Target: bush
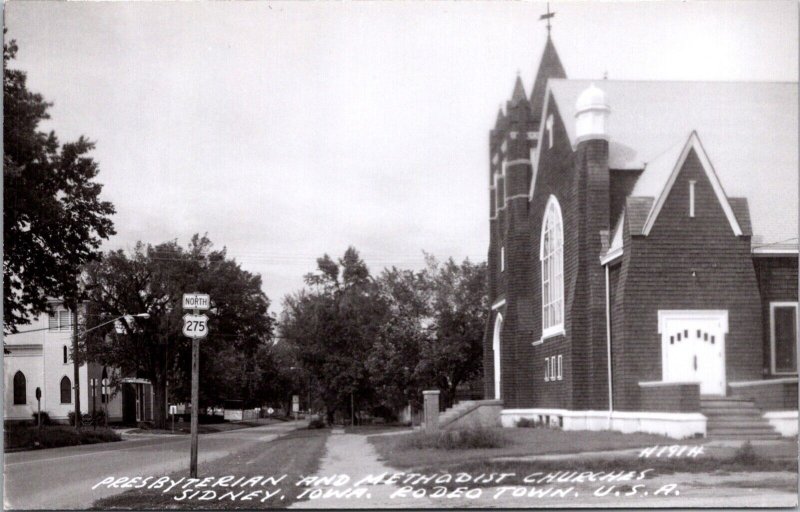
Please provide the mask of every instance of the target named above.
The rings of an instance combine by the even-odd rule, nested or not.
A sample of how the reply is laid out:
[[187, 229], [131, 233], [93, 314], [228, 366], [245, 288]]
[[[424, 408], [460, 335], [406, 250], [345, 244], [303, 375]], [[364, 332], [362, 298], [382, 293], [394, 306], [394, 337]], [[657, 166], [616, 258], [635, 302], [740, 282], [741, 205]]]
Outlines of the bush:
[[312, 419], [309, 423], [307, 428], [310, 429], [318, 429], [325, 428], [326, 424], [325, 423], [321, 418], [317, 417]]
[[750, 441], [746, 441], [742, 446], [737, 449], [732, 458], [733, 462], [745, 465], [754, 465], [762, 459], [755, 451]]
[[535, 428], [539, 426], [540, 426], [535, 420], [528, 418], [520, 418], [516, 423], [516, 427], [519, 428]]
[[33, 425], [36, 426], [38, 425], [38, 420], [37, 415], [40, 414], [41, 416], [41, 425], [46, 426], [51, 425], [51, 421], [49, 415], [46, 411], [41, 411], [41, 413], [32, 413], [33, 421]]
[[417, 449], [439, 449], [450, 450], [471, 449], [498, 448], [506, 446], [508, 442], [500, 429], [480, 427], [458, 430], [445, 430], [433, 433], [419, 432], [407, 436], [400, 445], [404, 448]]
[[77, 431], [73, 427], [63, 426], [55, 426], [43, 427], [40, 433], [37, 427], [24, 426], [16, 428], [6, 429], [6, 448], [48, 448], [105, 442], [121, 441], [120, 436], [111, 429], [101, 428], [96, 429], [86, 428]]

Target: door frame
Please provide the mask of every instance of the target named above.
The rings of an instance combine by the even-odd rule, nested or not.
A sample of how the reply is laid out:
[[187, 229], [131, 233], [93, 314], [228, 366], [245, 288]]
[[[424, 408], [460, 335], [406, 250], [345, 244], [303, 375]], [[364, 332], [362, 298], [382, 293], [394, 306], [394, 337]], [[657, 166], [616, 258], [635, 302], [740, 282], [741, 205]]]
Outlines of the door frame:
[[665, 380], [665, 376], [667, 367], [667, 350], [665, 337], [662, 333], [666, 327], [667, 322], [675, 320], [697, 320], [718, 321], [722, 334], [720, 342], [720, 348], [722, 352], [722, 395], [726, 396], [727, 386], [726, 339], [728, 332], [728, 310], [658, 310], [658, 333], [660, 338], [661, 356], [662, 382], [672, 382]]

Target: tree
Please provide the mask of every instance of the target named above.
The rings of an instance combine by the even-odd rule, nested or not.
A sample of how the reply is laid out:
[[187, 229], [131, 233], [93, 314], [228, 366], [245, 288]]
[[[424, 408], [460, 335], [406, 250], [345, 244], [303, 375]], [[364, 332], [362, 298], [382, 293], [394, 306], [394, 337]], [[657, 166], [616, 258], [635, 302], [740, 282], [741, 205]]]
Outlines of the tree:
[[458, 265], [451, 259], [440, 265], [433, 257], [426, 255], [427, 267], [421, 272], [404, 271], [393, 268], [383, 272], [378, 280], [384, 301], [388, 304], [390, 315], [383, 323], [371, 352], [368, 363], [374, 387], [380, 391], [378, 395], [385, 406], [395, 410], [410, 403], [414, 407], [421, 406], [421, 394], [424, 389], [438, 388], [442, 393], [443, 402], [448, 405], [454, 401], [457, 388], [460, 384], [478, 379], [482, 374], [482, 342], [487, 312], [486, 265], [482, 263], [476, 265], [467, 260]]
[[440, 265], [434, 258], [428, 256], [428, 274], [432, 280], [433, 296], [433, 322], [430, 328], [435, 332], [423, 349], [423, 359], [426, 363], [428, 371], [442, 392], [445, 404], [452, 404], [455, 398], [457, 387], [461, 384], [482, 377], [482, 341], [489, 307], [487, 289], [487, 268], [485, 263], [473, 264], [468, 259], [459, 264], [455, 263], [452, 258]]
[[54, 132], [45, 133], [39, 130], [39, 123], [49, 118], [48, 109], [50, 105], [42, 96], [27, 89], [25, 71], [7, 68], [18, 49], [14, 40], [4, 46], [4, 81], [3, 170], [4, 272], [3, 299], [5, 332], [16, 332], [18, 326], [29, 323], [32, 316], [48, 310], [48, 297], [61, 297], [70, 305], [74, 305], [78, 292], [78, 276], [83, 265], [98, 258], [101, 241], [116, 233], [109, 217], [115, 212], [111, 203], [100, 200], [102, 185], [94, 181], [99, 171], [97, 164], [88, 154], [95, 145], [83, 137], [61, 146]]
[[372, 402], [372, 388], [366, 362], [386, 311], [375, 283], [355, 248], [350, 247], [336, 263], [327, 254], [317, 260], [317, 272], [305, 276], [306, 283], [311, 289], [301, 291], [285, 299], [281, 329], [282, 337], [294, 345], [298, 360], [306, 374], [316, 383], [315, 389], [326, 410], [328, 421], [332, 422], [337, 411], [350, 411], [351, 399], [357, 407]]
[[214, 251], [208, 237], [195, 235], [186, 250], [173, 241], [154, 246], [138, 243], [130, 255], [121, 250], [109, 252], [102, 260], [89, 265], [85, 274], [89, 297], [89, 317], [95, 325], [126, 314], [149, 313], [149, 319], [124, 319], [120, 321], [121, 334], [114, 329], [98, 329], [82, 340], [83, 358], [119, 368], [122, 373], [150, 379], [154, 392], [154, 423], [163, 429], [166, 421], [166, 384], [170, 384], [170, 398], [176, 402], [190, 400], [190, 381], [191, 341], [182, 334], [182, 293], [198, 291], [210, 294], [213, 310], [209, 312], [209, 336], [201, 341], [201, 392], [199, 405], [221, 405], [224, 400], [233, 398], [251, 403], [257, 398], [252, 394], [256, 356], [264, 345], [270, 343], [274, 321], [267, 313], [269, 301], [261, 289], [261, 277], [242, 270], [236, 261], [227, 258], [225, 249]]

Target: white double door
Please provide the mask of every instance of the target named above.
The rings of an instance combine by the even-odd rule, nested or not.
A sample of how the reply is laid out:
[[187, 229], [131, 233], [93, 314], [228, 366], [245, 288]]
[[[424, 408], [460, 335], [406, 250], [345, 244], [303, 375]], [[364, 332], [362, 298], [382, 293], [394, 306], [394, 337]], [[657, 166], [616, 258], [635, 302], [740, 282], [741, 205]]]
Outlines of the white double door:
[[724, 395], [726, 386], [725, 365], [725, 336], [728, 330], [727, 311], [691, 310], [687, 311], [659, 311], [659, 328], [662, 344], [662, 380], [666, 382], [698, 382], [700, 386], [700, 393], [704, 395]]

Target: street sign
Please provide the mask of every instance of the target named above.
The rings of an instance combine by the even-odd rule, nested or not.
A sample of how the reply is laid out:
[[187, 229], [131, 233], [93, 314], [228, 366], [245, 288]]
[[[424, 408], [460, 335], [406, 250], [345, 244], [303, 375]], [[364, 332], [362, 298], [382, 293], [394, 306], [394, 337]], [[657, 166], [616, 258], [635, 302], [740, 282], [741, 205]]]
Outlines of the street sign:
[[177, 414], [177, 406], [175, 405], [170, 405], [169, 408], [169, 414], [175, 416], [173, 415]]
[[299, 410], [299, 395], [293, 395], [292, 400], [292, 406], [293, 412], [298, 412]]
[[185, 293], [183, 296], [183, 309], [204, 310], [208, 310], [210, 307], [210, 297], [208, 294], [194, 293]]
[[183, 309], [192, 309], [192, 314], [187, 314], [183, 316], [184, 323], [182, 331], [184, 335], [192, 339], [191, 382], [191, 413], [190, 428], [191, 434], [190, 457], [190, 478], [197, 478], [198, 454], [198, 421], [199, 399], [199, 340], [206, 337], [208, 333], [207, 316], [199, 312], [203, 310], [210, 309], [210, 295], [200, 293], [184, 293], [183, 298]]
[[40, 388], [38, 386], [35, 391], [35, 396], [37, 400], [39, 400], [41, 399], [41, 395], [42, 393]]
[[186, 336], [192, 338], [205, 338], [208, 333], [207, 324], [208, 318], [206, 315], [194, 314], [187, 314], [183, 316], [184, 323], [182, 332]]
[[273, 408], [269, 407], [267, 410], [268, 415], [271, 415], [275, 413], [273, 412], [275, 412]]

